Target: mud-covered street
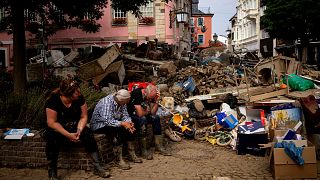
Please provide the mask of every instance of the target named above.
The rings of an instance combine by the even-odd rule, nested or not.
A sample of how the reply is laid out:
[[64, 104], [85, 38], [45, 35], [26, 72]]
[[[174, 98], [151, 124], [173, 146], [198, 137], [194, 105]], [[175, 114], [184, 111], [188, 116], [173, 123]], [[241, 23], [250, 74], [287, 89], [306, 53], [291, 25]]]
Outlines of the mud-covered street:
[[[168, 146], [172, 148], [173, 156], [162, 156], [156, 153], [153, 160], [145, 161], [141, 164], [135, 164], [131, 163], [132, 168], [129, 170], [120, 170], [111, 163], [106, 165], [110, 167], [112, 175], [110, 179], [117, 179], [121, 180], [128, 179], [144, 180], [149, 179], [227, 179], [272, 179], [268, 157], [260, 157], [249, 155], [237, 155], [236, 151], [215, 145], [215, 147], [205, 142], [200, 142], [192, 140], [184, 140], [179, 143], [170, 143]], [[16, 169], [0, 168], [0, 177], [5, 180], [40, 179], [47, 179], [47, 171], [44, 166], [44, 169]], [[101, 179], [94, 175], [91, 171], [58, 169], [58, 175], [59, 179], [67, 179], [71, 180], [86, 179]]]

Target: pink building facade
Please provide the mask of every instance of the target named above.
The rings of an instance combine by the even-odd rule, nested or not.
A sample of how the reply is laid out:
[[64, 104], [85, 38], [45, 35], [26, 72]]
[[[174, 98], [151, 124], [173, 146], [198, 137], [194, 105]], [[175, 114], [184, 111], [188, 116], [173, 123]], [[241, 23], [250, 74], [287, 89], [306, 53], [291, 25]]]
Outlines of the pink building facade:
[[[100, 31], [96, 33], [86, 33], [79, 29], [73, 28], [59, 31], [48, 39], [48, 49], [54, 49], [67, 48], [72, 49], [79, 48], [94, 44], [103, 46], [112, 43], [119, 43], [131, 41], [140, 44], [148, 40], [158, 39], [159, 42], [180, 45], [179, 41], [181, 36], [179, 25], [174, 21], [174, 17], [170, 17], [170, 10], [173, 10], [177, 8], [176, 0], [168, 1], [168, 3], [162, 2], [162, 0], [156, 0], [150, 3], [145, 7], [141, 7], [142, 14], [143, 18], [137, 19], [132, 13], [122, 12], [116, 9], [112, 9], [110, 0], [108, 0], [108, 6], [104, 11], [104, 17], [98, 21], [101, 25]], [[11, 60], [13, 56], [13, 46], [12, 35], [8, 35], [7, 32], [0, 32], [0, 66], [8, 67], [12, 66]], [[35, 53], [28, 56], [28, 52], [33, 52], [40, 46], [35, 43], [36, 42], [32, 33], [26, 32], [26, 38], [27, 54], [28, 58], [32, 57]], [[185, 6], [192, 6], [189, 4], [182, 4]], [[170, 28], [170, 23], [175, 25]], [[180, 47], [182, 50], [184, 47]]]

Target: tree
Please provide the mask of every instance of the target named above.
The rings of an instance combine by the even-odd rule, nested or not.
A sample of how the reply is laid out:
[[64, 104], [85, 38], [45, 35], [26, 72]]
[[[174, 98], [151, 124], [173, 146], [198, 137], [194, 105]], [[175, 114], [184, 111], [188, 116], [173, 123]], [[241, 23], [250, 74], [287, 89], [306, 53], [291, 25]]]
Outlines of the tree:
[[[24, 92], [26, 85], [26, 58], [25, 31], [28, 30], [29, 32], [37, 34], [38, 36], [47, 37], [55, 33], [57, 30], [74, 27], [79, 28], [89, 33], [98, 32], [101, 25], [96, 22], [103, 17], [104, 9], [107, 5], [108, 0], [21, 0], [0, 0], [0, 8], [4, 9], [6, 14], [5, 18], [2, 19], [0, 23], [0, 28], [3, 30], [8, 30], [8, 32], [13, 34], [13, 50], [14, 72], [14, 92], [20, 94]], [[140, 14], [139, 7], [148, 4], [151, 0], [133, 0], [128, 3], [128, 0], [113, 0], [111, 5], [115, 8], [118, 8], [124, 11], [130, 11], [137, 16]], [[42, 28], [42, 32], [38, 31]]]
[[262, 24], [266, 29], [269, 34], [271, 38], [277, 38], [287, 40], [299, 40], [303, 48], [302, 61], [306, 63], [306, 56], [307, 50], [306, 48], [310, 40], [319, 40], [320, 36], [320, 26], [319, 22], [320, 18], [320, 0], [266, 0], [266, 6], [265, 15], [261, 19]]

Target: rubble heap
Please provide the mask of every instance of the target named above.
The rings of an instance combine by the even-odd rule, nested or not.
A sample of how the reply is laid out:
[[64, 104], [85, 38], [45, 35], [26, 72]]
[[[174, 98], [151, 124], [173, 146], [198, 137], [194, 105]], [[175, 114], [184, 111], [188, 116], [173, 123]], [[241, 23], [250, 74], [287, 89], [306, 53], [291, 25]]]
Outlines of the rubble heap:
[[189, 66], [189, 67], [181, 69], [180, 71], [175, 74], [171, 74], [166, 83], [171, 86], [176, 83], [185, 81], [187, 78], [191, 76], [194, 80], [196, 84], [195, 84], [201, 95], [210, 93], [211, 89], [236, 86], [236, 78], [244, 83], [244, 79], [237, 77], [238, 76], [235, 71], [231, 66], [223, 67], [222, 66], [222, 65], [217, 63], [211, 62], [208, 66], [198, 67]]

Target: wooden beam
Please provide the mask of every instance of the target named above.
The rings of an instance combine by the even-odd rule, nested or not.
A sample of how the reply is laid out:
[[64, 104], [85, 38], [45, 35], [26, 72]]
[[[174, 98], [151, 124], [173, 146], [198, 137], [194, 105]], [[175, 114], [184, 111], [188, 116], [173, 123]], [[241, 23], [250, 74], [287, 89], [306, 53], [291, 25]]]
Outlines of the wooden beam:
[[121, 56], [125, 59], [129, 60], [136, 61], [144, 63], [159, 65], [161, 65], [166, 63], [169, 61], [156, 61], [150, 60], [146, 58], [138, 58], [133, 55], [125, 54], [124, 54]]
[[287, 93], [287, 89], [281, 89], [283, 90], [279, 90], [268, 93], [258, 95], [252, 96], [250, 97], [249, 102], [252, 102], [265, 99], [278, 96], [282, 95], [286, 95]]

